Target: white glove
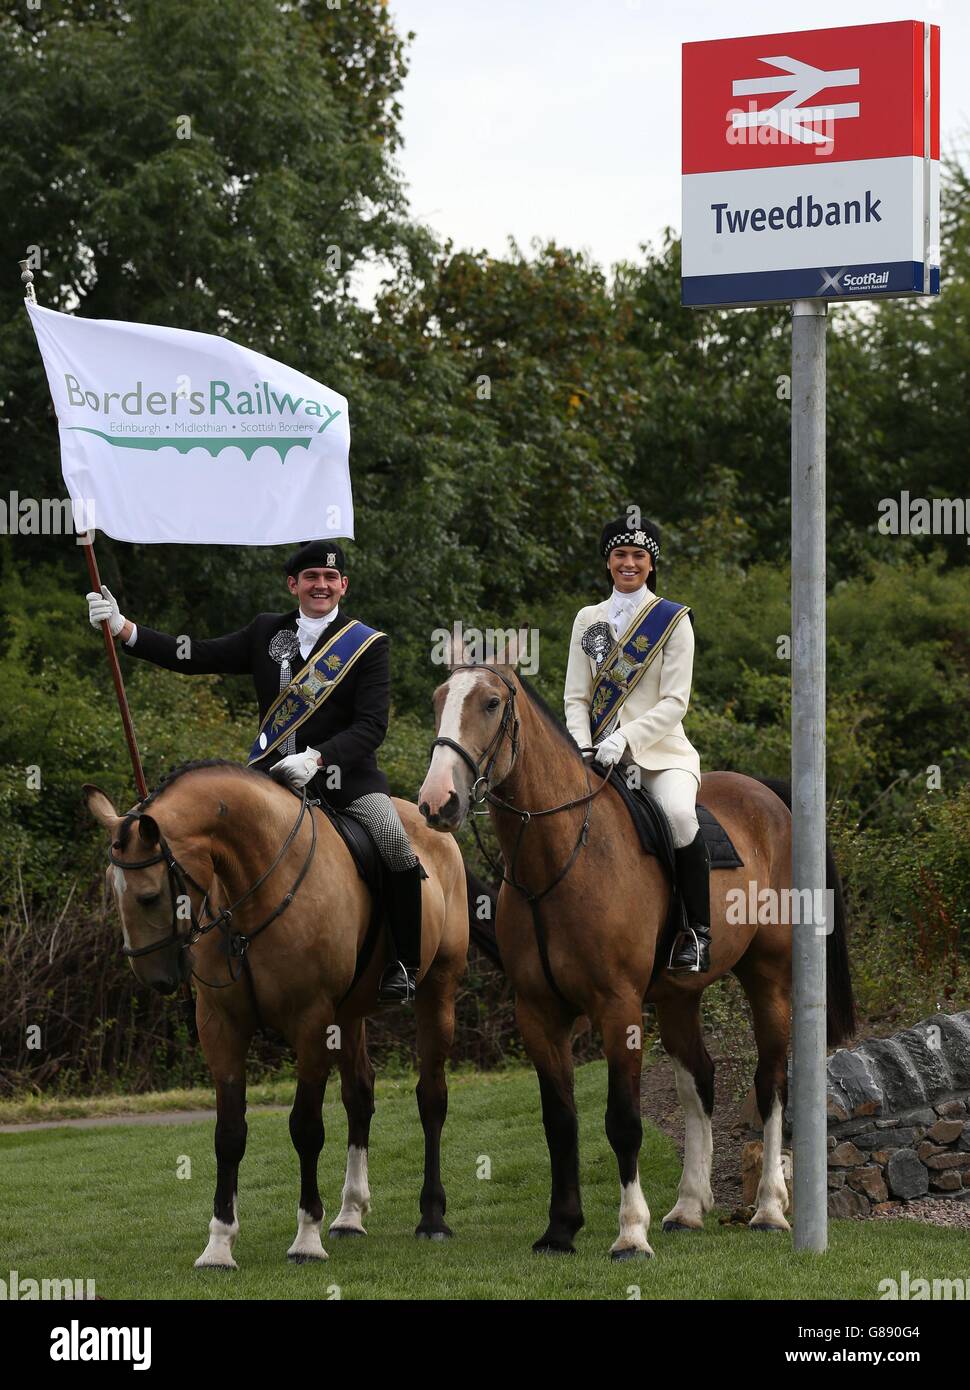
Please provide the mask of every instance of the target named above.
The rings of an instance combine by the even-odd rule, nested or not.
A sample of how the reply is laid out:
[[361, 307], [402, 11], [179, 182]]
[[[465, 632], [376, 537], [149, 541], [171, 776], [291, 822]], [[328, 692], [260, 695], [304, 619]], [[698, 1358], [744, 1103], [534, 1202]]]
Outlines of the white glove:
[[617, 763], [627, 747], [626, 736], [618, 729], [596, 746], [596, 760], [605, 767], [612, 767]]
[[320, 769], [319, 764], [320, 755], [318, 751], [308, 747], [304, 753], [297, 753], [284, 758], [269, 769], [270, 775], [276, 780], [299, 792]]
[[127, 620], [120, 614], [118, 603], [106, 586], [102, 585], [100, 594], [90, 591], [86, 596], [89, 608], [89, 621], [95, 629], [99, 628], [103, 621], [107, 620], [112, 637], [119, 635]]

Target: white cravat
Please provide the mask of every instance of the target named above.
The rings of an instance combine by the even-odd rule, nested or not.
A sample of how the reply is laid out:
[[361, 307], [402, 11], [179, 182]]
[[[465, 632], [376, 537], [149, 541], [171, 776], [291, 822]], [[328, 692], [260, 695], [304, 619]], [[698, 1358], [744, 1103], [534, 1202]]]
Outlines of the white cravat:
[[645, 582], [639, 589], [632, 593], [620, 593], [614, 588], [610, 601], [608, 617], [614, 636], [618, 640], [627, 629], [635, 613], [646, 603], [648, 596], [648, 589]]
[[315, 618], [306, 617], [300, 609], [297, 619], [297, 633], [301, 657], [305, 660], [309, 655], [325, 628], [331, 624], [338, 616], [339, 604], [332, 612], [321, 617]]

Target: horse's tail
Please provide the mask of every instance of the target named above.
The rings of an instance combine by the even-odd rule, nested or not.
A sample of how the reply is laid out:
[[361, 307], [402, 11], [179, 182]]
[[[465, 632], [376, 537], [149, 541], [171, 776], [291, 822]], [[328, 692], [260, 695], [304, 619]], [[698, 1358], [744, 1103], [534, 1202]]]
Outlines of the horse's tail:
[[[847, 944], [848, 926], [841, 878], [828, 835], [826, 839], [826, 886], [832, 892], [834, 905], [834, 922], [826, 940], [827, 1041], [830, 1046], [837, 1046], [849, 1040], [855, 1032], [857, 1023]], [[791, 811], [791, 784], [779, 779], [755, 778], [778, 796]]]
[[504, 970], [495, 932], [495, 922], [497, 898], [497, 891], [475, 875], [465, 862], [465, 868], [470, 934], [473, 941], [498, 968]]

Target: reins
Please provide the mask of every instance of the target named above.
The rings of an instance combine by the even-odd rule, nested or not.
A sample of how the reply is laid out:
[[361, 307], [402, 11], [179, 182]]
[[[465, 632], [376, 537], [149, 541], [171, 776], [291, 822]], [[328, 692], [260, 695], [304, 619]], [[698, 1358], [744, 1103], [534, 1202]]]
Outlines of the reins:
[[[613, 768], [609, 769], [596, 790], [590, 790], [589, 770], [584, 758], [583, 767], [587, 790], [586, 794], [552, 807], [529, 811], [517, 807], [499, 797], [491, 790], [490, 780], [504, 738], [508, 735], [512, 748], [507, 778], [518, 757], [520, 722], [515, 710], [516, 686], [495, 667], [464, 663], [451, 669], [486, 670], [498, 677], [507, 687], [509, 694], [499, 729], [480, 758], [476, 760], [458, 741], [445, 737], [436, 737], [430, 746], [431, 755], [438, 746], [448, 747], [459, 755], [471, 770], [474, 778], [471, 795], [476, 806], [486, 802], [518, 818], [520, 823], [507, 874], [503, 866], [497, 865], [483, 845], [475, 817], [481, 813], [472, 811], [472, 829], [479, 851], [493, 873], [520, 893], [531, 910], [538, 949], [545, 976], [552, 989], [564, 1003], [570, 1004], [556, 983], [549, 962], [547, 941], [539, 913], [539, 903], [568, 876], [583, 848], [588, 842], [592, 803], [611, 780]], [[532, 892], [517, 878], [516, 867], [526, 828], [534, 820], [573, 809], [585, 806], [583, 822], [572, 852], [563, 867], [541, 891]], [[488, 759], [484, 772], [481, 765]]]
[[[122, 946], [122, 953], [129, 958], [141, 957], [175, 944], [185, 953], [202, 937], [218, 927], [223, 937], [229, 978], [224, 984], [204, 980], [190, 964], [191, 976], [211, 989], [226, 988], [237, 982], [244, 970], [252, 990], [252, 982], [247, 954], [251, 942], [277, 919], [290, 906], [312, 863], [317, 843], [317, 831], [314, 817], [310, 815], [311, 841], [306, 857], [290, 888], [273, 910], [252, 931], [243, 932], [233, 928], [233, 918], [239, 910], [259, 889], [279, 866], [298, 835], [310, 803], [304, 787], [297, 819], [271, 864], [237, 900], [212, 917], [209, 902], [209, 890], [204, 889], [177, 860], [163, 835], [159, 832], [159, 853], [139, 861], [118, 859], [111, 848], [109, 852], [110, 863], [123, 869], [142, 869], [164, 862], [167, 868], [172, 908], [172, 930], [166, 938], [141, 948]], [[179, 929], [178, 899], [188, 899], [190, 929], [183, 934]], [[194, 908], [188, 886], [203, 896], [199, 911], [211, 920], [201, 921]], [[135, 814], [136, 822], [145, 813]], [[234, 970], [233, 961], [241, 962]]]

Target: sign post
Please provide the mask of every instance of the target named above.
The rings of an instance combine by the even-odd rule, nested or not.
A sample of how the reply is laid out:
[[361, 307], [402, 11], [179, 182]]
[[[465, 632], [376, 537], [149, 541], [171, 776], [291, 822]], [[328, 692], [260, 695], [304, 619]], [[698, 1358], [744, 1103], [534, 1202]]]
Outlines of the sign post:
[[[826, 882], [826, 678], [825, 547], [826, 303], [818, 298], [794, 301], [792, 311], [791, 484], [792, 720], [792, 886], [824, 889]], [[827, 1243], [826, 1006], [825, 923], [811, 919], [792, 928], [792, 1050], [793, 1188], [796, 1248], [825, 1251]], [[813, 892], [811, 902], [826, 901]]]
[[[828, 302], [939, 293], [939, 28], [917, 20], [684, 44], [682, 302], [688, 308], [721, 308], [792, 302], [791, 449], [792, 567], [792, 885], [802, 903], [826, 902], [825, 639], [825, 334]], [[825, 947], [829, 922], [804, 912], [793, 930], [792, 1092], [795, 1248], [823, 1252], [827, 1247], [826, 1002]]]

